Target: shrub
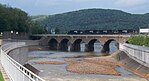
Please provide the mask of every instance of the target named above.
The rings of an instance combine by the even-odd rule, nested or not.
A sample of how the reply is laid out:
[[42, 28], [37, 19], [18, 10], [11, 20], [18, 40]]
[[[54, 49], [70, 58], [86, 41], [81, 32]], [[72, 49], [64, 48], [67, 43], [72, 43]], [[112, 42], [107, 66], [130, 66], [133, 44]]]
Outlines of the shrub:
[[131, 36], [128, 40], [129, 43], [131, 44], [145, 46], [149, 46], [149, 36], [145, 35], [139, 35], [137, 36]]

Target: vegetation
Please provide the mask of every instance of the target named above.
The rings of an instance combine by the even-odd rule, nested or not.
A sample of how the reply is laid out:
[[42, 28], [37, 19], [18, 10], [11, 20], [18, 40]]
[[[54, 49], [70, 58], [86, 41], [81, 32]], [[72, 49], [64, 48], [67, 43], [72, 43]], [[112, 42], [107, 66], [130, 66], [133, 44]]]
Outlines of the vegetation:
[[140, 35], [138, 36], [133, 36], [128, 39], [128, 43], [136, 45], [147, 46], [149, 46], [149, 36], [145, 35]]
[[41, 21], [47, 18], [49, 16], [45, 15], [39, 15], [35, 16], [31, 16], [31, 19], [34, 21]]
[[[43, 16], [36, 19], [38, 22], [44, 26], [45, 26], [49, 27], [49, 31], [51, 29], [59, 28], [61, 32], [66, 32], [70, 30], [89, 30], [102, 29], [100, 30], [106, 29], [104, 30], [111, 29], [133, 29], [137, 30], [140, 27], [147, 27], [149, 23], [149, 14], [132, 14], [124, 12], [119, 10], [103, 9], [86, 9], [82, 10], [76, 11], [60, 14], [52, 15], [47, 16], [43, 18]], [[35, 21], [35, 18], [34, 19]]]
[[0, 81], [4, 81], [1, 71], [0, 74]]
[[[40, 34], [43, 30], [43, 29], [40, 25], [33, 21], [31, 19], [26, 12], [23, 11], [17, 8], [13, 8], [6, 5], [1, 5], [0, 3], [0, 32], [10, 31], [23, 32], [33, 33], [37, 33], [37, 31], [40, 31]], [[32, 30], [37, 29], [34, 31]]]

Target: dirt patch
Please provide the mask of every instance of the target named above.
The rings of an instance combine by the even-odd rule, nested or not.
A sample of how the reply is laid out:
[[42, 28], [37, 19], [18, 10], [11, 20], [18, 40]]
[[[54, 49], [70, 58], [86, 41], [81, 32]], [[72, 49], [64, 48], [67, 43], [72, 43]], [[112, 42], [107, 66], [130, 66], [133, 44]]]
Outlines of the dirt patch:
[[80, 60], [79, 61], [70, 59], [65, 59], [65, 62], [68, 62], [69, 64], [70, 65], [66, 66], [66, 70], [70, 72], [78, 73], [83, 74], [98, 74], [113, 75], [120, 75], [119, 72], [114, 69], [116, 65], [117, 66], [118, 65], [117, 61], [112, 58], [107, 56], [108, 57], [102, 57], [88, 58]]
[[50, 60], [51, 61], [39, 61], [34, 63], [39, 64], [57, 64], [55, 65], [60, 64], [64, 64], [65, 62], [58, 61], [54, 61]]
[[104, 65], [113, 66], [118, 66], [119, 64], [115, 59], [109, 56], [105, 56], [107, 57], [103, 57], [91, 58], [84, 59], [81, 61], [92, 63]]
[[120, 75], [117, 71], [112, 68], [114, 67], [109, 66], [96, 64], [87, 62], [79, 61], [81, 62], [72, 63], [67, 66], [66, 65], [66, 70], [70, 72], [80, 73], [83, 74], [100, 74], [115, 75]]

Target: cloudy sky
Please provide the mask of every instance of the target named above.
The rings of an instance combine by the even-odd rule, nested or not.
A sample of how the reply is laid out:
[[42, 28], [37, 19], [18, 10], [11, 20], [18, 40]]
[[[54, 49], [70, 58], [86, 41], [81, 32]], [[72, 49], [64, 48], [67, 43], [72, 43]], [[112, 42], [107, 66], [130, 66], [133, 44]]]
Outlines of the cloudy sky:
[[47, 15], [61, 13], [71, 11], [83, 9], [94, 8], [112, 9], [116, 9], [121, 10], [132, 13], [139, 14], [145, 13], [149, 13], [149, 0], [0, 0], [1, 5], [2, 4], [6, 4], [10, 6], [19, 8], [25, 11], [31, 15], [40, 15], [44, 14]]

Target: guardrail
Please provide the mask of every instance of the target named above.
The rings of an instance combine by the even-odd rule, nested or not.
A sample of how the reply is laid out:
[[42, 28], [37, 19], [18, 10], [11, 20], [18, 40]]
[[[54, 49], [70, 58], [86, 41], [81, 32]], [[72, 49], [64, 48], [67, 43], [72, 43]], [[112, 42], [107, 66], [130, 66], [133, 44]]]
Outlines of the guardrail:
[[24, 42], [12, 42], [14, 43], [9, 43], [2, 45], [1, 49], [0, 50], [0, 55], [1, 63], [6, 72], [8, 76], [11, 81], [46, 81], [40, 77], [29, 70], [22, 65], [20, 64], [8, 55], [6, 54], [11, 50], [19, 47], [26, 46], [26, 43]]
[[140, 46], [128, 44], [124, 43], [126, 44], [120, 44], [120, 50], [124, 51], [128, 56], [136, 61], [141, 64], [147, 67], [149, 67], [149, 47]]

